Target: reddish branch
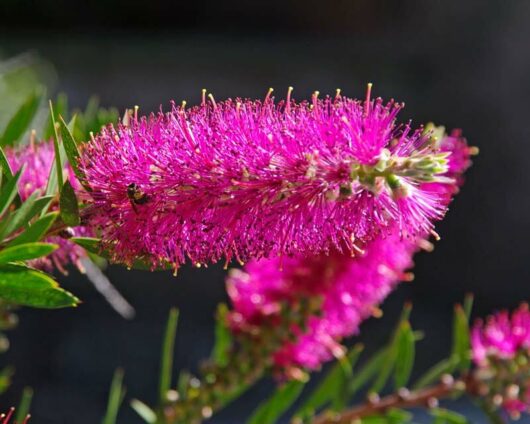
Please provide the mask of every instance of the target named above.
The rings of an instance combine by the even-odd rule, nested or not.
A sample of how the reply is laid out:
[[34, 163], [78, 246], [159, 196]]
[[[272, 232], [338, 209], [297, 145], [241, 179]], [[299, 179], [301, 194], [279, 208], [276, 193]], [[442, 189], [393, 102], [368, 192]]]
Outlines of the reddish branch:
[[313, 420], [312, 424], [351, 424], [364, 417], [383, 414], [391, 409], [405, 409], [422, 406], [431, 408], [437, 406], [439, 400], [458, 392], [465, 392], [471, 394], [475, 394], [476, 390], [476, 383], [471, 374], [462, 379], [454, 380], [449, 376], [445, 376], [439, 384], [412, 392], [405, 389], [401, 390], [397, 393], [386, 396], [380, 399], [376, 396], [373, 396], [365, 403], [339, 413], [325, 412], [318, 416]]

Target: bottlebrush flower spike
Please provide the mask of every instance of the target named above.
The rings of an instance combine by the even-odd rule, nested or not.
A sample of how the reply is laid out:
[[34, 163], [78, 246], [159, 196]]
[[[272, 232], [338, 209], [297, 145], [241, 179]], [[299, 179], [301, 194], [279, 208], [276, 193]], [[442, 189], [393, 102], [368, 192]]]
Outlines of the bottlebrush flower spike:
[[[25, 165], [25, 169], [19, 181], [18, 189], [22, 202], [36, 191], [45, 192], [51, 168], [54, 162], [54, 150], [53, 141], [36, 144], [32, 142], [24, 147], [6, 149], [6, 155], [12, 169], [16, 171]], [[82, 248], [62, 237], [52, 236], [45, 239], [46, 242], [57, 244], [59, 248], [46, 257], [36, 259], [29, 262], [31, 266], [51, 272], [55, 267], [64, 274], [69, 263], [73, 264], [81, 270], [83, 269], [80, 259], [86, 256], [86, 252]], [[70, 166], [66, 166], [65, 170], [69, 181], [76, 190], [81, 190], [81, 186]], [[72, 232], [77, 236], [90, 236], [91, 232], [85, 227], [76, 227]], [[57, 205], [52, 205], [51, 210], [57, 209]]]
[[247, 264], [243, 270], [232, 270], [227, 281], [227, 290], [233, 305], [233, 310], [229, 317], [230, 326], [236, 333], [258, 331], [264, 324], [272, 322], [279, 327], [285, 323], [284, 315], [301, 301], [313, 301], [321, 298], [322, 304], [319, 313], [306, 317], [306, 326], [289, 328], [293, 341], [286, 344], [274, 354], [274, 363], [284, 372], [297, 367], [316, 369], [324, 362], [343, 354], [342, 339], [357, 333], [361, 322], [378, 311], [377, 307], [386, 297], [399, 281], [410, 279], [407, 269], [413, 266], [412, 256], [418, 248], [413, 241], [401, 238], [397, 232], [384, 238], [380, 237], [365, 246], [365, 253], [354, 258], [336, 251], [328, 255], [253, 261]]
[[476, 377], [480, 384], [479, 393], [495, 407], [501, 407], [513, 418], [518, 418], [522, 412], [530, 412], [530, 311], [526, 302], [510, 314], [506, 311], [499, 312], [495, 315], [488, 317], [486, 321], [478, 320], [472, 329], [471, 338], [473, 360], [477, 366]]
[[269, 93], [264, 101], [236, 99], [217, 103], [213, 98], [191, 109], [173, 105], [171, 112], [130, 119], [128, 125], [110, 126], [100, 132], [82, 151], [80, 164], [92, 189], [90, 196], [89, 223], [101, 230], [104, 247], [112, 251], [115, 261], [130, 263], [139, 256], [150, 260], [153, 267], [171, 262], [177, 269], [188, 258], [196, 265], [235, 258], [244, 261], [255, 258], [326, 253], [336, 250], [356, 251], [357, 246], [396, 229], [402, 237], [413, 239], [433, 230], [433, 222], [443, 217], [446, 207], [441, 194], [422, 187], [424, 182], [446, 182], [448, 153], [436, 148], [422, 129], [413, 131], [409, 125], [398, 125], [395, 118], [404, 105], [370, 98], [370, 85], [364, 102], [340, 96], [319, 99], [316, 92], [310, 102], [294, 102], [290, 97], [276, 104]]

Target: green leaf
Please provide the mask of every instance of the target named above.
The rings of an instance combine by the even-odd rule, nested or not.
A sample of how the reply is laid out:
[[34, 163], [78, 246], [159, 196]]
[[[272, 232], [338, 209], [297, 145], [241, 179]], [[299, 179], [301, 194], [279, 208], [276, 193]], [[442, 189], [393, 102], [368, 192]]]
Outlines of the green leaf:
[[470, 351], [470, 331], [467, 317], [465, 312], [461, 305], [457, 304], [454, 309], [453, 332], [453, 341], [452, 356], [459, 358], [458, 368], [462, 371], [468, 370], [471, 364]]
[[14, 146], [22, 136], [28, 129], [38, 109], [42, 96], [42, 92], [36, 91], [28, 97], [8, 123], [0, 140], [0, 146]]
[[48, 243], [37, 242], [31, 243], [21, 244], [0, 250], [0, 265], [12, 262], [29, 260], [48, 255], [58, 248], [58, 245]]
[[391, 424], [411, 423], [413, 416], [411, 413], [402, 409], [395, 408], [391, 408], [386, 412], [386, 416]]
[[27, 416], [28, 416], [33, 396], [33, 389], [30, 387], [25, 387], [23, 390], [22, 397], [16, 411], [15, 423], [23, 423]]
[[415, 358], [415, 337], [409, 321], [404, 321], [400, 326], [397, 337], [397, 349], [394, 376], [394, 387], [397, 389], [407, 386], [413, 367]]
[[[110, 261], [115, 263], [112, 259], [111, 255], [106, 251], [101, 249], [101, 239], [97, 238], [89, 237], [73, 237], [69, 240], [86, 249], [88, 251]], [[129, 268], [140, 270], [155, 271], [160, 271], [169, 270], [173, 267], [169, 264], [165, 265], [167, 266], [157, 268], [153, 270], [148, 262], [141, 259], [136, 259], [133, 263]]]
[[80, 302], [75, 296], [61, 288], [58, 285], [51, 277], [39, 271], [19, 265], [9, 264], [0, 266], [0, 298], [8, 302], [20, 305], [44, 308], [58, 308], [75, 306]]
[[76, 176], [83, 186], [87, 191], [91, 191], [91, 187], [86, 184], [86, 180], [84, 174], [80, 169], [78, 163], [80, 155], [77, 145], [67, 125], [61, 116], [59, 119], [59, 123], [60, 131], [66, 155], [71, 166]]
[[168, 319], [164, 338], [162, 348], [162, 352], [159, 383], [159, 398], [161, 403], [163, 404], [167, 402], [167, 394], [171, 387], [172, 376], [173, 372], [173, 367], [174, 347], [179, 313], [176, 308], [171, 308]]
[[226, 366], [229, 362], [230, 350], [232, 343], [232, 334], [228, 328], [226, 319], [228, 312], [228, 307], [224, 304], [219, 304], [217, 310], [215, 328], [215, 341], [212, 353], [212, 358], [215, 363], [222, 367]]
[[[48, 176], [48, 181], [46, 187], [46, 195], [54, 195], [58, 194], [59, 188], [58, 181], [57, 162], [55, 159], [50, 168]], [[60, 156], [60, 161], [62, 165], [66, 159], [66, 154], [61, 146], [59, 146]], [[48, 211], [46, 207], [41, 214], [43, 215]], [[55, 144], [54, 147], [55, 150]], [[53, 153], [56, 154], [56, 152]]]
[[90, 252], [96, 254], [101, 254], [101, 249], [100, 247], [101, 239], [92, 237], [73, 237], [69, 240], [77, 244], [85, 249]]
[[20, 178], [23, 172], [25, 167], [23, 165], [15, 175], [14, 178], [10, 179], [7, 183], [2, 189], [0, 193], [0, 216], [2, 216], [18, 194], [17, 185]]
[[374, 354], [368, 362], [361, 367], [360, 371], [358, 371], [350, 381], [348, 389], [348, 396], [350, 399], [356, 394], [358, 390], [370, 381], [382, 367], [386, 359], [388, 353], [388, 349], [389, 348], [385, 347]]
[[59, 204], [60, 208], [60, 215], [62, 220], [66, 225], [74, 227], [80, 225], [79, 207], [76, 195], [74, 190], [72, 186], [69, 181], [66, 181], [61, 191], [60, 196]]
[[49, 104], [50, 110], [50, 115], [53, 126], [53, 139], [55, 155], [54, 154], [55, 160], [55, 168], [57, 176], [57, 181], [58, 187], [63, 187], [64, 183], [62, 162], [60, 146], [59, 141], [53, 108], [52, 102], [50, 100]]
[[177, 383], [177, 390], [180, 396], [184, 399], [187, 397], [187, 390], [189, 386], [189, 383], [192, 377], [192, 375], [186, 370], [181, 370], [179, 373]]
[[394, 332], [394, 334], [386, 351], [386, 357], [380, 369], [377, 377], [370, 390], [369, 391], [373, 393], [379, 393], [385, 386], [396, 364], [399, 346], [399, 338], [403, 323], [407, 321], [410, 315], [411, 309], [411, 304], [406, 304], [403, 309], [400, 320]]
[[51, 202], [52, 198], [51, 196], [45, 196], [37, 199], [40, 192], [36, 191], [8, 218], [10, 219], [4, 220], [5, 224], [0, 225], [0, 240], [9, 235], [23, 226], [28, 224], [30, 220], [44, 209]]
[[438, 381], [442, 375], [453, 372], [453, 371], [460, 361], [460, 358], [456, 356], [452, 356], [442, 360], [430, 368], [426, 373], [421, 376], [413, 386], [413, 390], [418, 390]]
[[295, 380], [288, 382], [278, 389], [267, 401], [262, 403], [247, 422], [249, 424], [275, 424], [277, 421], [297, 399], [301, 393], [304, 387], [304, 382]]
[[0, 167], [2, 171], [0, 175], [1, 177], [1, 174], [5, 175], [8, 179], [8, 180], [12, 178], [13, 176], [12, 171], [6, 156], [5, 153], [1, 147], [0, 148]]
[[451, 424], [466, 424], [469, 422], [466, 417], [453, 411], [441, 408], [435, 408], [431, 410], [430, 409], [430, 413], [433, 417], [442, 419], [444, 423]]
[[54, 105], [54, 109], [53, 120], [51, 114], [48, 118], [44, 132], [44, 139], [49, 140], [54, 134], [54, 121], [56, 121], [59, 115], [67, 117], [68, 111], [69, 110], [68, 105], [68, 101], [67, 97], [65, 93], [59, 93], [55, 101]]
[[0, 221], [0, 240], [2, 240], [21, 225], [26, 223], [30, 220], [25, 218], [27, 214], [29, 214], [33, 205], [40, 193], [38, 190], [36, 192], [32, 193], [24, 203], [17, 209], [12, 213], [7, 216], [3, 221]]
[[125, 394], [125, 390], [123, 386], [123, 381], [124, 373], [122, 369], [117, 369], [114, 374], [110, 389], [108, 400], [106, 413], [103, 419], [102, 424], [115, 424], [117, 419], [118, 413]]
[[469, 293], [465, 296], [464, 301], [464, 303], [463, 307], [467, 321], [469, 323], [473, 306], [474, 298], [473, 294]]
[[[328, 403], [336, 399], [343, 398], [346, 391], [345, 387], [348, 381], [348, 377], [352, 375], [352, 368], [357, 361], [364, 347], [360, 344], [353, 347], [348, 354], [346, 361], [337, 361], [320, 383], [313, 391], [294, 415], [301, 419], [305, 419], [314, 415], [317, 411]], [[338, 404], [334, 410], [340, 409]]]
[[157, 419], [156, 413], [148, 406], [144, 403], [137, 399], [131, 399], [130, 405], [135, 412], [148, 424], [155, 424]]
[[22, 233], [14, 239], [7, 244], [7, 248], [8, 247], [16, 246], [22, 244], [39, 241], [47, 232], [57, 218], [59, 214], [58, 212], [53, 212], [48, 214], [47, 214], [40, 218], [32, 224]]

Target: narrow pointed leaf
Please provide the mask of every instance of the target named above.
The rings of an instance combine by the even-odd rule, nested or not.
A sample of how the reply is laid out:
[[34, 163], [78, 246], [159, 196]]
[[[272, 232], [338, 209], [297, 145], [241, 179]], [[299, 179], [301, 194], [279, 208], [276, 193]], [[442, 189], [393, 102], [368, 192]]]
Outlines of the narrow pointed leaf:
[[160, 370], [159, 391], [159, 399], [162, 404], [167, 402], [167, 394], [171, 387], [173, 368], [174, 347], [179, 313], [176, 308], [172, 308], [170, 311], [167, 323], [165, 335], [162, 348], [162, 353]]
[[59, 215], [58, 212], [52, 212], [40, 218], [32, 224], [22, 233], [14, 239], [10, 241], [6, 246], [9, 247], [27, 243], [39, 241], [43, 237]]
[[277, 389], [275, 393], [266, 401], [262, 403], [247, 422], [249, 424], [275, 424], [277, 421], [297, 399], [301, 393], [304, 387], [304, 382], [294, 380], [289, 382]]
[[463, 307], [468, 323], [470, 319], [473, 306], [474, 298], [473, 294], [467, 294], [465, 297]]
[[21, 167], [17, 173], [15, 174], [14, 178], [10, 179], [7, 183], [2, 189], [0, 193], [0, 216], [4, 214], [4, 213], [11, 204], [15, 198], [18, 194], [17, 184], [21, 176], [24, 171], [24, 167]]
[[445, 423], [450, 424], [468, 424], [469, 422], [466, 417], [453, 411], [441, 408], [435, 408], [430, 411], [432, 416], [443, 419]]
[[67, 225], [73, 227], [79, 225], [80, 221], [79, 212], [79, 207], [76, 195], [74, 190], [72, 186], [69, 181], [66, 181], [61, 191], [60, 196], [59, 204], [60, 208], [60, 215], [63, 222]]
[[63, 169], [62, 163], [61, 152], [55, 119], [54, 114], [52, 102], [50, 101], [49, 105], [50, 109], [50, 116], [52, 121], [53, 127], [53, 139], [55, 155], [54, 154], [55, 162], [55, 169], [57, 176], [57, 181], [58, 187], [62, 188], [64, 184]]
[[[109, 252], [101, 249], [101, 239], [90, 237], [73, 237], [69, 240], [86, 249], [87, 251], [99, 256], [112, 262], [112, 258]], [[145, 261], [141, 259], [137, 259], [129, 266], [128, 264], [127, 266], [132, 269], [151, 271], [161, 271], [168, 270], [172, 269], [172, 265], [168, 263], [166, 266], [162, 266], [156, 269], [152, 269], [151, 265]]]
[[29, 221], [30, 220], [26, 220], [26, 215], [29, 214], [34, 203], [39, 195], [39, 191], [35, 191], [37, 192], [32, 193], [20, 207], [0, 222], [0, 240], [2, 240], [15, 229], [19, 227], [19, 224]]
[[411, 413], [402, 409], [395, 408], [391, 408], [386, 412], [386, 416], [391, 424], [411, 423], [413, 416]]
[[227, 365], [229, 360], [230, 348], [232, 341], [231, 333], [227, 326], [226, 318], [228, 311], [226, 304], [220, 304], [217, 311], [215, 329], [215, 340], [212, 357], [215, 363], [222, 367]]
[[358, 370], [350, 381], [348, 391], [348, 395], [350, 399], [357, 393], [357, 391], [370, 381], [377, 373], [383, 365], [387, 356], [388, 348], [383, 348], [374, 354], [369, 361], [365, 364]]
[[4, 223], [2, 226], [0, 223], [0, 240], [17, 230], [24, 225], [25, 225], [48, 204], [51, 200], [51, 196], [46, 196], [38, 198], [40, 192], [36, 191], [24, 202], [21, 205]]
[[454, 310], [453, 333], [453, 342], [452, 355], [453, 355], [459, 358], [458, 368], [462, 371], [469, 369], [471, 363], [470, 354], [470, 333], [468, 321], [466, 314], [461, 305], [456, 305]]
[[88, 251], [95, 254], [99, 254], [101, 253], [100, 242], [101, 244], [101, 239], [92, 237], [72, 237], [70, 240], [75, 243], [82, 247]]
[[1, 173], [7, 177], [9, 179], [13, 178], [13, 174], [5, 153], [1, 147], [0, 148], [0, 165]]
[[10, 120], [7, 125], [0, 140], [0, 146], [14, 146], [28, 129], [38, 109], [42, 97], [42, 93], [36, 91], [30, 95], [20, 107], [15, 114]]
[[106, 413], [104, 418], [101, 424], [116, 424], [119, 409], [123, 400], [124, 396], [123, 378], [124, 374], [122, 369], [117, 369], [114, 374], [109, 393]]
[[54, 111], [53, 120], [51, 114], [49, 116], [47, 120], [45, 129], [44, 130], [44, 139], [48, 140], [53, 137], [54, 133], [54, 121], [57, 121], [58, 116], [61, 115], [67, 118], [68, 108], [68, 99], [65, 93], [59, 93], [56, 98], [54, 105]]
[[386, 356], [378, 375], [369, 392], [379, 393], [385, 386], [396, 364], [399, 346], [399, 335], [404, 322], [408, 321], [412, 307], [408, 302], [404, 307], [401, 316], [388, 347], [386, 351]]
[[294, 415], [303, 420], [313, 415], [321, 408], [333, 400], [343, 396], [346, 391], [347, 377], [352, 375], [352, 368], [357, 361], [363, 348], [360, 344], [351, 349], [347, 356], [346, 364], [350, 367], [349, 371], [345, 369], [345, 364], [340, 362], [336, 363], [327, 374], [316, 388], [311, 393], [307, 399]]
[[397, 345], [396, 362], [394, 374], [394, 387], [397, 389], [407, 386], [413, 367], [415, 358], [415, 336], [408, 321], [404, 321], [400, 327], [397, 338]]
[[59, 117], [59, 121], [60, 131], [66, 155], [71, 166], [76, 176], [86, 190], [91, 191], [90, 187], [86, 183], [85, 176], [79, 167], [78, 162], [80, 155], [77, 145], [73, 137], [71, 132], [62, 117]]
[[16, 409], [16, 414], [15, 423], [23, 423], [29, 412], [33, 396], [33, 389], [29, 387], [25, 387], [22, 394], [22, 397], [18, 406]]
[[21, 244], [0, 250], [0, 265], [8, 263], [8, 262], [23, 261], [29, 260], [48, 255], [58, 248], [59, 245], [47, 243], [37, 242], [35, 243], [31, 243]]
[[458, 364], [460, 360], [460, 358], [456, 356], [451, 356], [451, 357], [444, 359], [433, 366], [424, 374], [421, 376], [413, 386], [413, 390], [418, 390], [438, 381], [442, 375], [453, 372], [453, 371]]
[[0, 266], [0, 298], [8, 302], [20, 305], [37, 307], [42, 308], [58, 308], [75, 306], [80, 302], [75, 296], [61, 288], [58, 285], [51, 277], [39, 271], [19, 265], [10, 264]]

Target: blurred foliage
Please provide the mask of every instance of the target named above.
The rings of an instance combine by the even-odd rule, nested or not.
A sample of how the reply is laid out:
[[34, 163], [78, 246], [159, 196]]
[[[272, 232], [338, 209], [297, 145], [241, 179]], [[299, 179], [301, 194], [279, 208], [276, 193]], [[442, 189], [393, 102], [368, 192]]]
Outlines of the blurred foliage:
[[[44, 100], [54, 91], [57, 79], [54, 69], [50, 64], [34, 54], [27, 54], [4, 60], [0, 60], [0, 353], [8, 349], [9, 343], [3, 332], [12, 329], [18, 321], [13, 311], [19, 306], [28, 306], [42, 308], [55, 308], [76, 306], [79, 301], [75, 296], [62, 288], [52, 276], [31, 267], [28, 261], [49, 255], [59, 246], [43, 241], [51, 231], [56, 233], [63, 228], [79, 225], [79, 207], [75, 192], [69, 182], [64, 180], [64, 168], [69, 161], [80, 178], [75, 161], [78, 155], [76, 140], [89, 140], [91, 132], [99, 131], [102, 126], [119, 120], [117, 110], [100, 108], [97, 98], [91, 98], [83, 111], [69, 111], [67, 95], [60, 94], [48, 105]], [[54, 139], [55, 163], [51, 170], [45, 193], [37, 191], [22, 202], [18, 193], [18, 183], [25, 170], [23, 166], [15, 175], [9, 165], [4, 149], [26, 144], [31, 140], [36, 141]], [[8, 367], [0, 372], [0, 394], [8, 388], [13, 370]], [[31, 397], [28, 389], [19, 408], [18, 418], [25, 416]]]

